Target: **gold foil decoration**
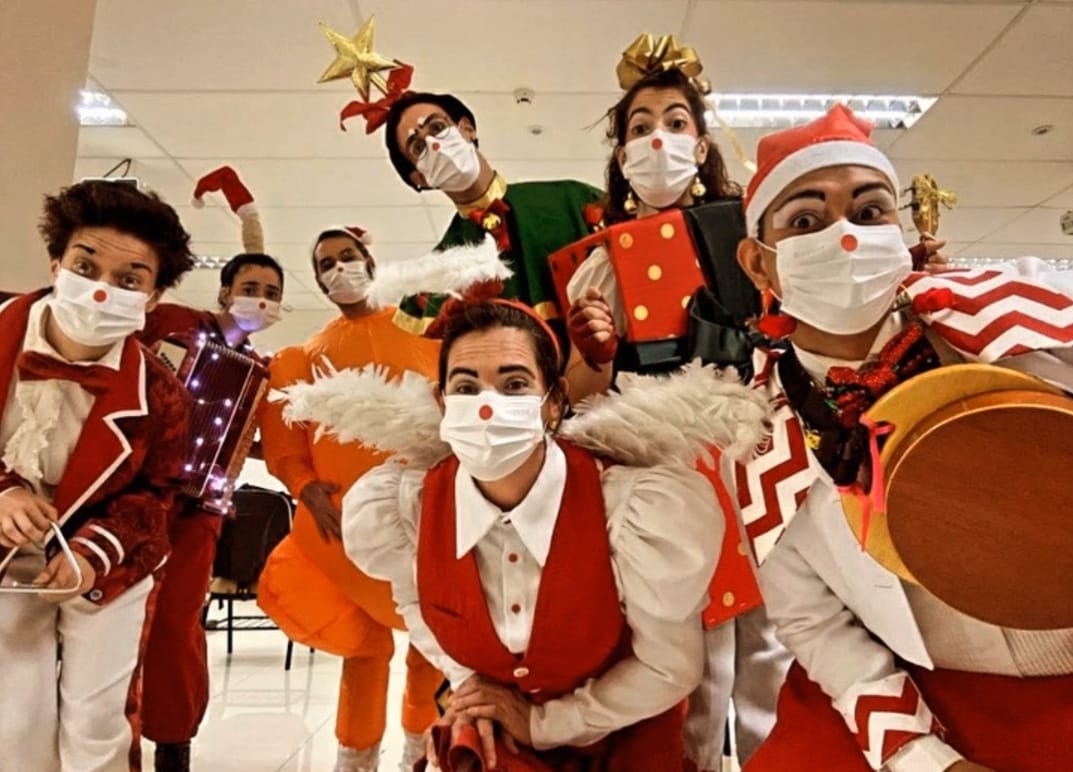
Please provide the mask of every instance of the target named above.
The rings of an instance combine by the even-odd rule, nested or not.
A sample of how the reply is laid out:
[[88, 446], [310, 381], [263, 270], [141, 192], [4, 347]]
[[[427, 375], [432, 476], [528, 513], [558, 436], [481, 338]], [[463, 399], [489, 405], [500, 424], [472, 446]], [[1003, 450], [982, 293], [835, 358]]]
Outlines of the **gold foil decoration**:
[[384, 95], [388, 94], [388, 86], [381, 73], [395, 69], [398, 65], [393, 61], [385, 58], [373, 50], [373, 41], [375, 16], [371, 16], [353, 37], [349, 38], [321, 22], [320, 27], [336, 53], [336, 58], [320, 77], [317, 83], [321, 83], [349, 77], [364, 101], [368, 101], [370, 96], [370, 86], [374, 87]]
[[679, 45], [675, 35], [663, 35], [657, 38], [649, 33], [643, 33], [624, 52], [616, 70], [620, 87], [624, 90], [628, 90], [644, 77], [663, 71], [678, 69], [694, 81], [700, 90], [705, 94], [709, 90], [707, 84], [697, 80], [704, 67], [693, 48]]
[[940, 204], [949, 210], [958, 204], [958, 197], [954, 192], [941, 189], [930, 174], [923, 173], [912, 176], [911, 186], [908, 191], [911, 195], [910, 207], [914, 224], [919, 233], [935, 236], [938, 229], [940, 217]]

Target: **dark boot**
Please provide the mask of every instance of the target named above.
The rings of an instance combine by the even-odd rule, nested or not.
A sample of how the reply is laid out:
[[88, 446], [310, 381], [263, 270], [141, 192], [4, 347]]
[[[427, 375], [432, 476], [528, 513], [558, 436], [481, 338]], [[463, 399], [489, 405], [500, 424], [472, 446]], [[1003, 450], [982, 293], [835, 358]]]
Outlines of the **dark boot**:
[[155, 772], [190, 772], [190, 741], [182, 743], [164, 743], [156, 745], [155, 758]]

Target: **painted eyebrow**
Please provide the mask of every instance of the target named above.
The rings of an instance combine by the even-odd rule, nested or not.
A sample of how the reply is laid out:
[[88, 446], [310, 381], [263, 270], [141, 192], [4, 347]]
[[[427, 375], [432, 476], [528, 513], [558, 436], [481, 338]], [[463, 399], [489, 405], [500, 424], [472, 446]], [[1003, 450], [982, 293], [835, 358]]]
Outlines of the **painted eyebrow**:
[[535, 378], [535, 374], [526, 366], [519, 364], [503, 365], [498, 369], [498, 373], [502, 375], [505, 374], [521, 372]]
[[451, 370], [448, 375], [448, 379], [455, 377], [457, 375], [467, 375], [474, 378], [478, 378], [478, 373], [474, 370], [468, 368], [456, 367]]
[[853, 198], [856, 198], [869, 192], [876, 190], [882, 190], [892, 194], [892, 192], [889, 184], [880, 181], [876, 181], [859, 186], [853, 192]]
[[97, 250], [90, 246], [80, 242], [73, 244], [74, 247], [79, 248], [91, 254], [96, 254]]
[[136, 270], [143, 270], [149, 273], [152, 273], [152, 267], [146, 264], [139, 262], [130, 262], [130, 268]]
[[789, 204], [795, 201], [807, 198], [817, 199], [821, 201], [826, 201], [825, 194], [821, 191], [813, 189], [808, 189], [797, 192], [789, 197], [776, 209], [772, 213], [776, 214]]
[[644, 106], [637, 107], [629, 113], [628, 119], [632, 119], [635, 115], [643, 113], [643, 114], [652, 115], [652, 111], [648, 108]]

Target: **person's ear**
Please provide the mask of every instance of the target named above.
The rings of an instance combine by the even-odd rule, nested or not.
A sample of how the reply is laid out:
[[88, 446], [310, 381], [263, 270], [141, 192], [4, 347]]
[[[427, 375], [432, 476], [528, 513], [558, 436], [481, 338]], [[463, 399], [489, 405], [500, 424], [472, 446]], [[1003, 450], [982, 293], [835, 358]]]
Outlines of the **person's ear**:
[[218, 293], [218, 304], [222, 309], [227, 310], [231, 301], [231, 291], [229, 287], [221, 287]]
[[763, 248], [755, 238], [745, 238], [740, 241], [737, 250], [737, 257], [738, 263], [757, 289], [762, 292], [772, 287], [772, 279], [769, 275], [764, 264]]
[[50, 273], [53, 283], [56, 279], [61, 265], [61, 258], [50, 258]]
[[410, 182], [420, 191], [428, 190], [431, 187], [422, 173], [415, 168], [409, 175]]
[[436, 383], [431, 385], [433, 396], [442, 415], [445, 411], [444, 394], [440, 384]]
[[695, 158], [698, 166], [703, 165], [706, 161], [710, 148], [710, 141], [709, 136], [705, 135], [700, 137], [695, 150]]
[[470, 142], [475, 142], [477, 138], [475, 126], [468, 117], [464, 117], [457, 122], [460, 133]]
[[624, 145], [616, 145], [614, 152], [614, 157], [621, 173], [624, 169], [626, 161], [626, 157]]

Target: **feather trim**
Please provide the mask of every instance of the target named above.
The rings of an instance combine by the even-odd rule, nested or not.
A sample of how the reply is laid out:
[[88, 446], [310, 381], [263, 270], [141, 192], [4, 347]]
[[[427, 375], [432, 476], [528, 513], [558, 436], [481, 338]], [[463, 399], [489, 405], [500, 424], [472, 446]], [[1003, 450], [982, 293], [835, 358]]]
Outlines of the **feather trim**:
[[423, 293], [457, 296], [469, 287], [477, 283], [494, 280], [504, 281], [513, 275], [512, 269], [501, 260], [493, 236], [487, 235], [482, 243], [458, 246], [442, 251], [435, 251], [419, 258], [386, 263], [379, 267], [369, 289], [369, 298], [378, 305], [395, 305], [406, 296]]
[[699, 457], [712, 466], [710, 449], [714, 446], [733, 460], [748, 457], [766, 434], [771, 407], [764, 395], [741, 384], [732, 368], [722, 372], [710, 365], [701, 365], [698, 360], [665, 377], [622, 374], [618, 378], [619, 393], [594, 395], [576, 406], [578, 415], [563, 424], [561, 435], [573, 443], [625, 465], [650, 466], [669, 464], [693, 465]]
[[287, 423], [317, 423], [316, 438], [328, 435], [343, 443], [357, 442], [400, 456], [416, 466], [430, 466], [448, 455], [451, 448], [439, 438], [441, 414], [434, 396], [434, 385], [421, 375], [408, 371], [400, 378], [392, 378], [384, 366], [368, 365], [360, 369], [337, 370], [326, 360], [322, 360], [323, 370], [316, 372], [313, 382], [301, 382], [271, 393], [270, 401], [285, 402], [283, 417]]
[[[723, 372], [696, 362], [667, 377], [619, 375], [619, 393], [599, 394], [578, 405], [578, 415], [564, 422], [559, 434], [565, 439], [602, 456], [629, 466], [694, 465], [699, 457], [712, 465], [711, 447], [716, 447], [733, 460], [748, 456], [765, 436], [771, 408], [764, 394], [740, 384], [731, 370]], [[358, 442], [398, 455], [417, 467], [428, 467], [450, 454], [450, 447], [439, 438], [441, 415], [430, 380], [409, 371], [400, 379], [391, 379], [386, 369], [375, 365], [339, 371], [325, 361], [325, 372], [319, 372], [312, 383], [299, 383], [272, 393], [270, 400], [287, 402], [282, 413], [287, 423], [310, 422], [318, 424], [317, 438], [327, 434], [342, 442]]]

